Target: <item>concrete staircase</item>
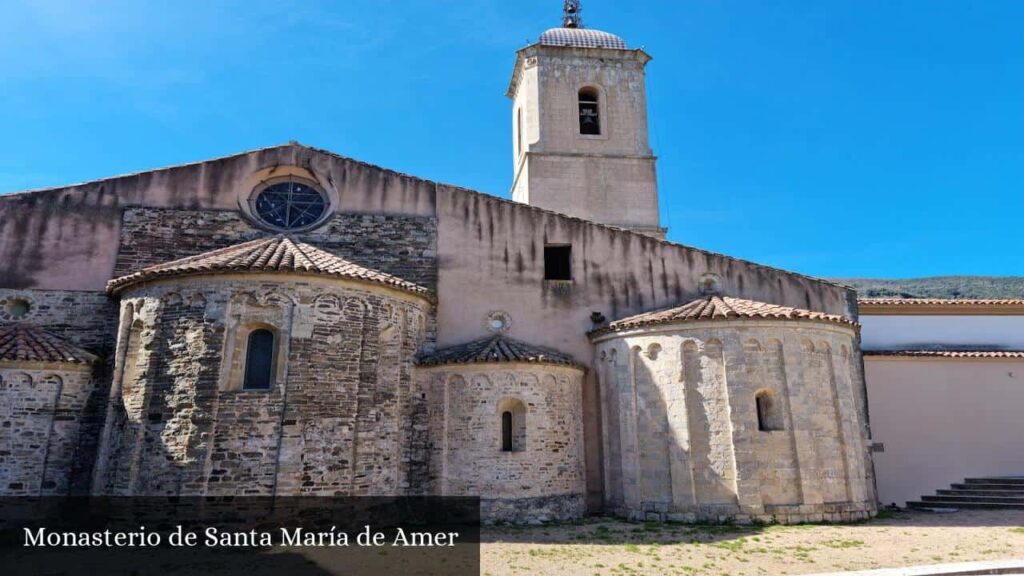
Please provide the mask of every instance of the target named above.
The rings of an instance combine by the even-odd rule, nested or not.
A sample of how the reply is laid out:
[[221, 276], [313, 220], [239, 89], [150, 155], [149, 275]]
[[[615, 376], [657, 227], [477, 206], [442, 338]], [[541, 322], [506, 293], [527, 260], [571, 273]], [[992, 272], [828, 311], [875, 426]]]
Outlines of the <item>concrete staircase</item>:
[[940, 489], [935, 496], [922, 496], [921, 500], [907, 503], [908, 508], [960, 508], [1017, 509], [1024, 510], [1024, 475], [1014, 477], [992, 477], [968, 478], [962, 483], [952, 484], [950, 489]]

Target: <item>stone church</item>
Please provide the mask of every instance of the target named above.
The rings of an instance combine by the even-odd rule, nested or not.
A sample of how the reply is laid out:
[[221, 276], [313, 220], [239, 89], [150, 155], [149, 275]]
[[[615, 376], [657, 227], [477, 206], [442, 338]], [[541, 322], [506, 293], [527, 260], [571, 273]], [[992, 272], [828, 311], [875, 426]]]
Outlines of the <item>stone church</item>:
[[511, 200], [406, 175], [295, 142], [195, 163], [62, 187], [0, 196], [0, 495], [478, 495], [487, 521], [560, 521], [600, 512], [636, 519], [692, 521], [849, 521], [873, 515], [875, 501], [855, 293], [838, 284], [667, 241], [659, 217], [655, 156], [649, 146], [645, 78], [649, 55], [616, 35], [582, 27], [576, 2], [568, 2], [564, 22], [517, 52], [508, 91], [513, 129]]

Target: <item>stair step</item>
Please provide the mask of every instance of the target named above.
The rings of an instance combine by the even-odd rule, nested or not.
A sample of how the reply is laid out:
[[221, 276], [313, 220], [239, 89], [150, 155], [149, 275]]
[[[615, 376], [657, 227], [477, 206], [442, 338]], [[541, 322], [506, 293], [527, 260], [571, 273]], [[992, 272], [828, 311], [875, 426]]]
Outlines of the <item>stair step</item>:
[[1024, 486], [1016, 484], [992, 483], [972, 483], [968, 484], [964, 483], [955, 483], [950, 486], [954, 489], [985, 490], [1002, 491], [1024, 491]]
[[992, 496], [997, 497], [1015, 497], [1024, 498], [1024, 490], [1020, 489], [1012, 490], [1001, 490], [979, 489], [969, 488], [965, 489], [961, 488], [956, 488], [952, 489], [943, 489], [937, 490], [937, 495], [953, 496], [988, 497]]
[[986, 496], [965, 496], [937, 495], [935, 496], [922, 496], [921, 501], [928, 502], [951, 504], [960, 503], [981, 503], [1004, 504], [1019, 504], [1024, 505], [1024, 497]]
[[907, 507], [915, 509], [928, 508], [947, 508], [970, 509], [1011, 509], [1024, 511], [1024, 504], [995, 503], [979, 502], [953, 503], [927, 502], [919, 502], [911, 501], [907, 503]]
[[1024, 477], [979, 477], [977, 478], [969, 478], [965, 479], [965, 483], [972, 484], [976, 484], [980, 483], [985, 484], [1003, 484], [1024, 485]]

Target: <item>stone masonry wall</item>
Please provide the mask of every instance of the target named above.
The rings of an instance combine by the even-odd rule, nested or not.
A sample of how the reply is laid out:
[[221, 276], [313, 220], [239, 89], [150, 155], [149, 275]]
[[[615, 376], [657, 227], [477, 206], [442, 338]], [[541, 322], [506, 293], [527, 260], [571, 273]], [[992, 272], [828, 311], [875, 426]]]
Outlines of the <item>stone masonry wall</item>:
[[[423, 462], [414, 461], [412, 421], [416, 398], [411, 396], [412, 362], [424, 336], [429, 304], [419, 298], [350, 282], [304, 277], [241, 275], [187, 278], [149, 285], [123, 294], [125, 354], [117, 370], [124, 376], [113, 386], [111, 427], [105, 432], [97, 483], [100, 492], [123, 495], [401, 494]], [[256, 326], [274, 331], [277, 351], [270, 390], [241, 390], [246, 336]]]
[[[436, 219], [428, 217], [374, 214], [352, 214], [340, 213], [333, 216], [321, 227], [294, 236], [298, 239], [358, 264], [394, 275], [433, 290], [437, 285], [436, 248]], [[237, 211], [168, 209], [152, 208], [128, 208], [124, 211], [120, 240], [120, 246], [113, 277], [125, 275], [143, 268], [274, 234], [254, 225]]]
[[[485, 520], [521, 522], [573, 519], [585, 513], [583, 465], [581, 389], [582, 371], [574, 368], [526, 364], [494, 365], [453, 365], [421, 370], [417, 378], [419, 392], [426, 395], [431, 448], [430, 475], [432, 493], [443, 495], [478, 495], [482, 497], [482, 513]], [[502, 451], [502, 411], [525, 409], [524, 425], [515, 451]]]
[[[47, 466], [47, 483], [54, 482], [52, 489], [60, 493], [85, 494], [89, 491], [98, 437], [102, 427], [103, 403], [108, 393], [112, 362], [107, 361], [114, 351], [117, 324], [116, 305], [104, 292], [0, 288], [0, 322], [16, 321], [36, 325], [99, 357], [99, 361], [86, 370], [84, 383], [74, 392], [76, 396], [81, 393], [86, 394], [82, 409], [74, 408], [74, 420], [60, 420], [59, 431], [62, 435], [74, 434], [66, 440], [67, 457], [61, 455], [60, 466], [66, 466], [66, 470], [59, 471], [57, 462], [51, 461]], [[27, 301], [30, 307], [26, 316], [16, 319], [3, 316], [4, 303], [14, 299]], [[83, 377], [75, 367], [74, 377], [65, 382], [65, 386], [76, 387]], [[64, 370], [50, 370], [56, 377], [63, 378]], [[65, 412], [60, 418], [70, 418], [70, 412]]]
[[[645, 78], [644, 66], [649, 59], [643, 52], [546, 46], [531, 46], [520, 51], [512, 83], [514, 110], [525, 111], [524, 155], [517, 158], [512, 196], [517, 201], [596, 222], [631, 228], [659, 237], [665, 236], [660, 228], [655, 163], [648, 141]], [[599, 135], [580, 135], [579, 130], [578, 92], [585, 87], [597, 92], [601, 131]]]
[[86, 406], [93, 390], [89, 367], [64, 364], [27, 364], [1, 363], [0, 368], [0, 496], [15, 496], [67, 495], [71, 492], [73, 464], [81, 442], [80, 434]]
[[[611, 512], [635, 519], [693, 521], [847, 521], [865, 518], [874, 513], [867, 427], [856, 400], [862, 390], [853, 352], [856, 346], [854, 330], [822, 323], [736, 320], [653, 328], [599, 338], [597, 376], [602, 389], [606, 501]], [[763, 418], [768, 429], [759, 429], [758, 395], [768, 398]]]

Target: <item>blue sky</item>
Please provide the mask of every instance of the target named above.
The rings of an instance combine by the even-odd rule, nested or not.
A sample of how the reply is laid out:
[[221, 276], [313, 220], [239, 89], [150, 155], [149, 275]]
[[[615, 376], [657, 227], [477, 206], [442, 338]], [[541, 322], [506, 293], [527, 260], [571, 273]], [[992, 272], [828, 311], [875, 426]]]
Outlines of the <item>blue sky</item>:
[[[584, 0], [584, 24], [616, 33], [655, 56], [647, 68], [652, 144], [657, 155], [663, 219], [672, 240], [818, 276], [1022, 275], [1024, 267], [1024, 1], [950, 0], [687, 0], [639, 2]], [[0, 53], [0, 192], [54, 186], [202, 159], [295, 140], [408, 173], [507, 197], [511, 178], [510, 103], [503, 97], [516, 50], [559, 22], [559, 0], [176, 2], [7, 0]]]

